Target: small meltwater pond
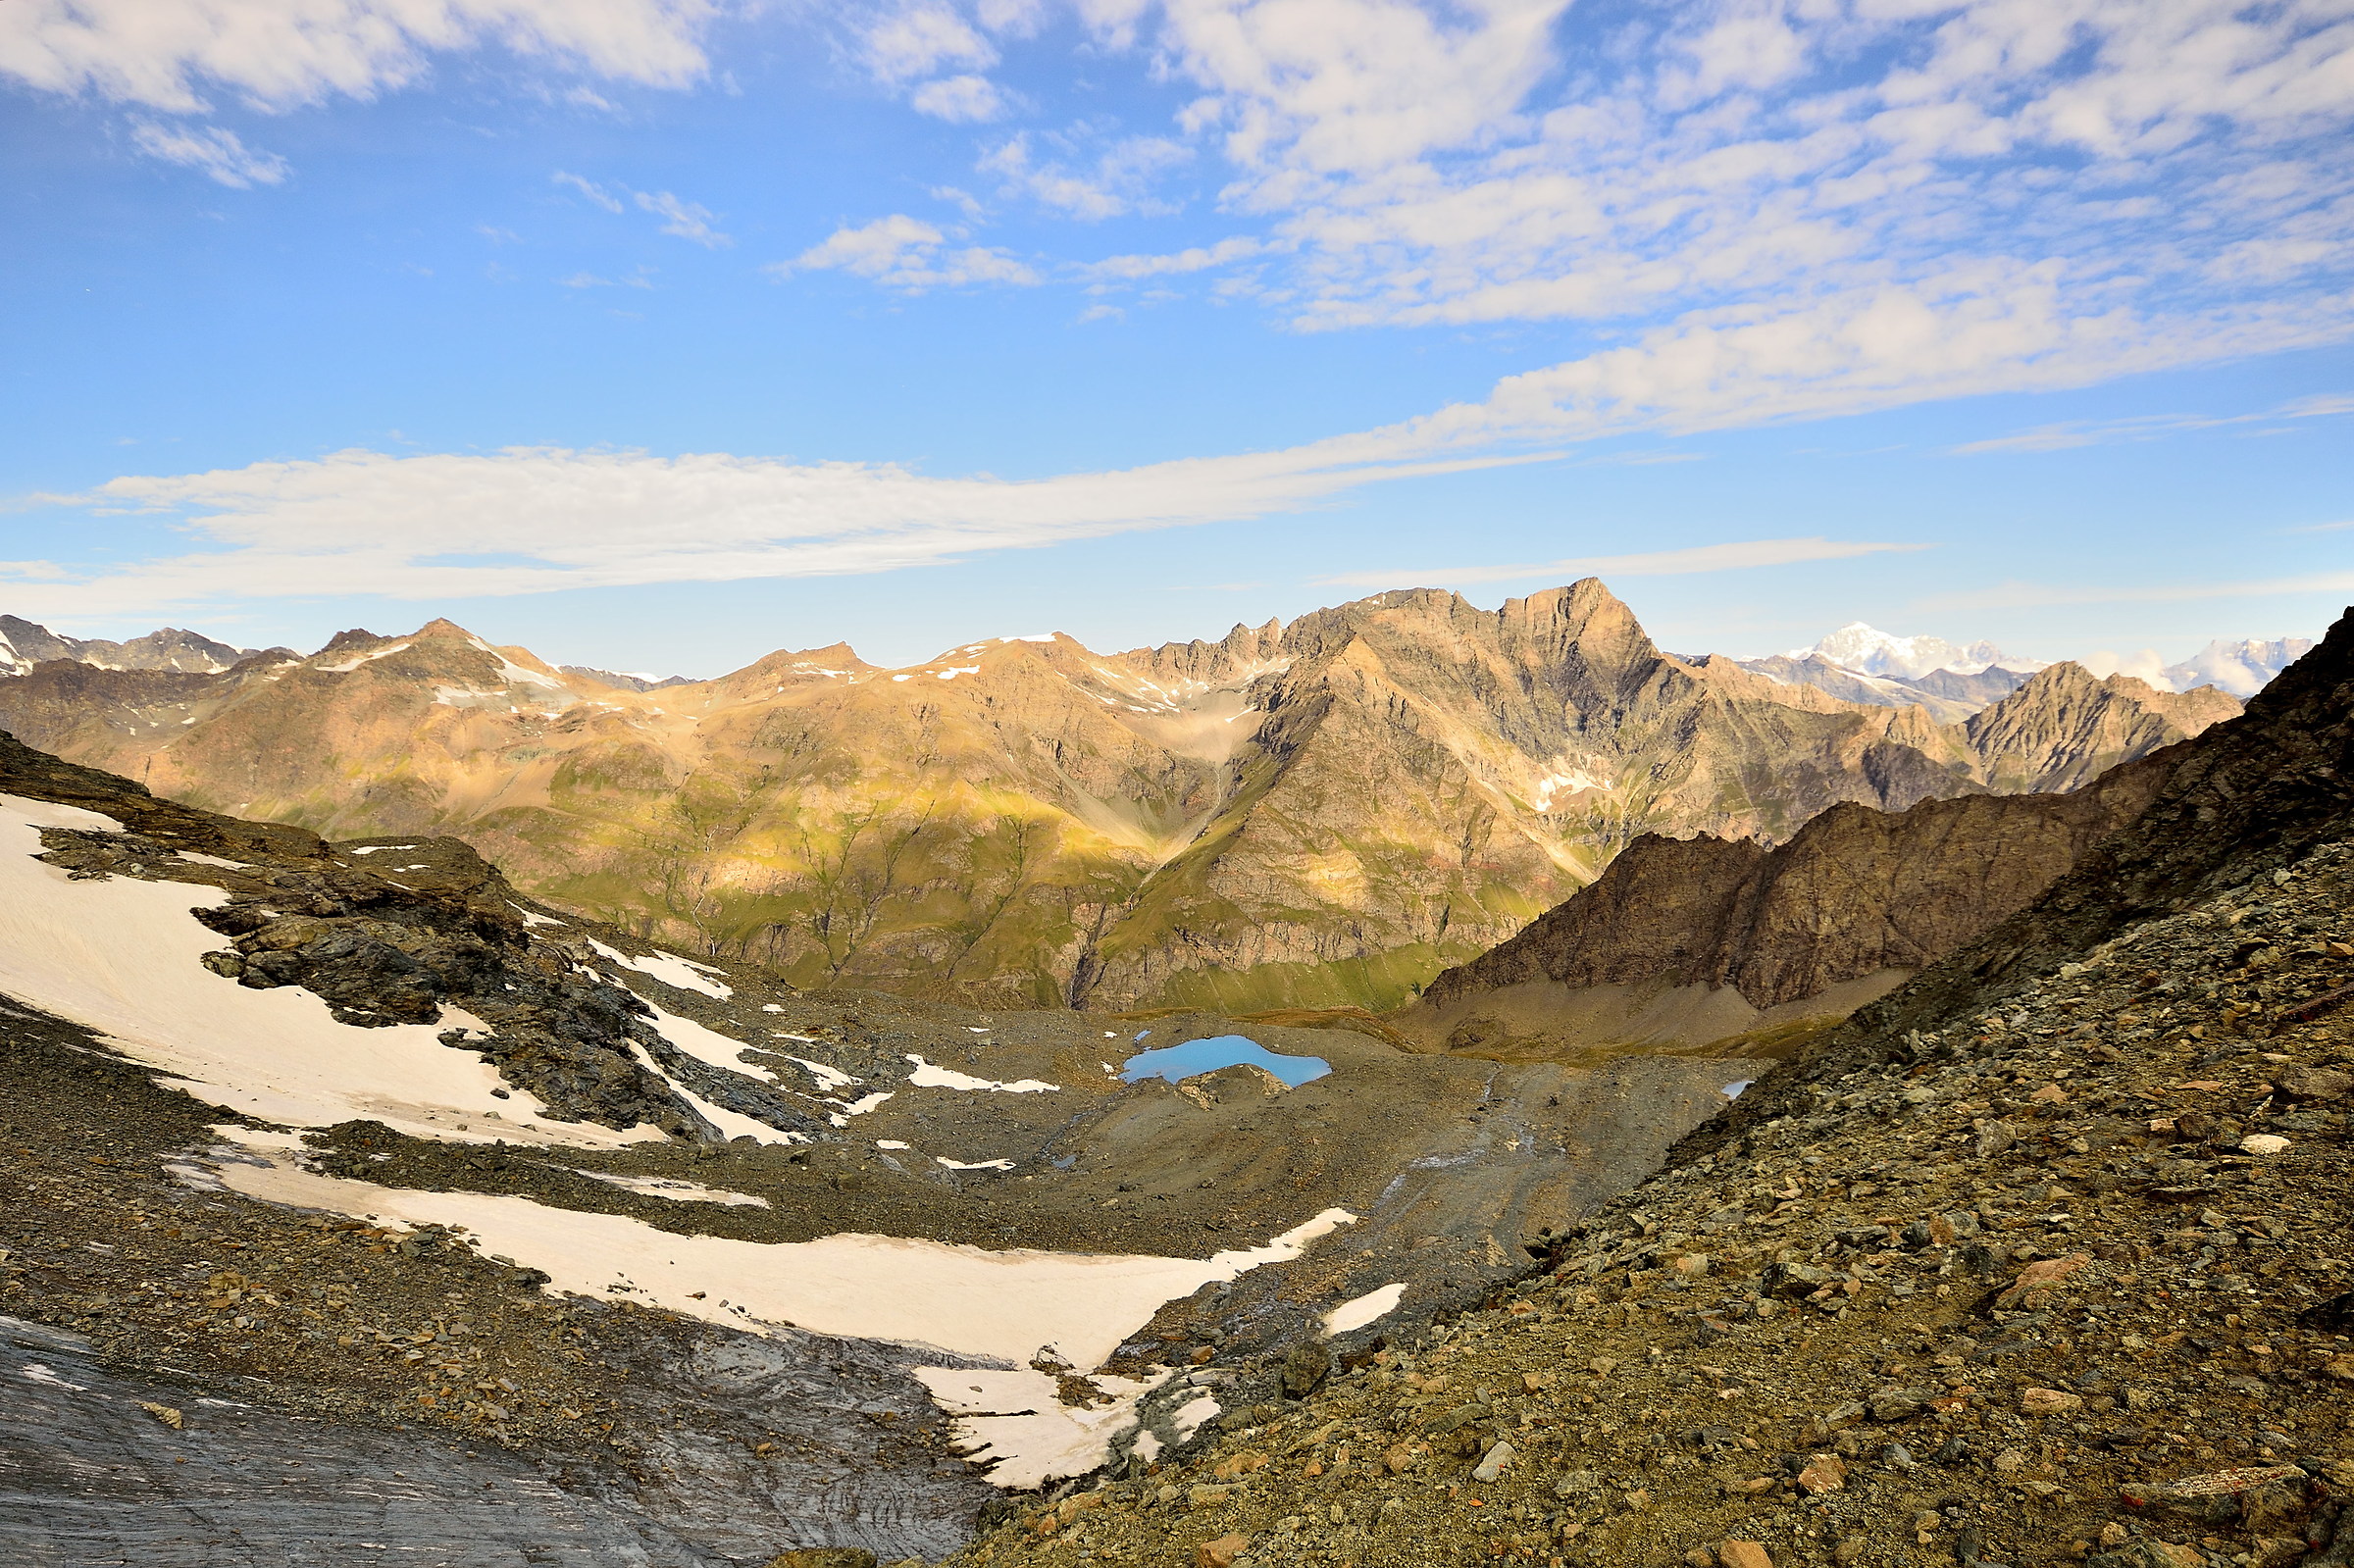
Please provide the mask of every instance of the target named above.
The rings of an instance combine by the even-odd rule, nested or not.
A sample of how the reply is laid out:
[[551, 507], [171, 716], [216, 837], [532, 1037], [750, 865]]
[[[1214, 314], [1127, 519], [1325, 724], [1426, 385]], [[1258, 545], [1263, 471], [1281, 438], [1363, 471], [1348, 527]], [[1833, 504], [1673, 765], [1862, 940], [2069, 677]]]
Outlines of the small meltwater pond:
[[1145, 1051], [1129, 1057], [1119, 1075], [1123, 1081], [1132, 1084], [1153, 1076], [1175, 1082], [1238, 1064], [1257, 1066], [1293, 1088], [1330, 1074], [1330, 1064], [1320, 1057], [1278, 1055], [1243, 1036], [1221, 1036], [1202, 1038], [1167, 1047]]

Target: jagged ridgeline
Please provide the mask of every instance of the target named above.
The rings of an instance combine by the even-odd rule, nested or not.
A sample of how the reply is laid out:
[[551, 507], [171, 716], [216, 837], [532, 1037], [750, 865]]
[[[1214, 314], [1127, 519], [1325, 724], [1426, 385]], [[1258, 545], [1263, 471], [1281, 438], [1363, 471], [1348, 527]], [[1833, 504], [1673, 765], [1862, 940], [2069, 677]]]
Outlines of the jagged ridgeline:
[[[2089, 1568], [2347, 1568], [2354, 1555], [2354, 611], [2233, 720], [2175, 750], [2140, 809], [2018, 909], [1779, 1065], [1677, 1145], [1663, 1170], [1574, 1226], [1533, 1275], [1470, 1311], [1356, 1355], [1312, 1395], [1161, 1468], [1034, 1505], [952, 1560], [972, 1568], [1111, 1563], [1387, 1568], [1486, 1561], [1708, 1568], [2082, 1562]], [[1678, 963], [1771, 989], [1788, 961], [1725, 928], [1725, 901], [1769, 896], [1778, 879], [1753, 857], [1706, 887]], [[1518, 963], [1601, 963], [1610, 950], [1597, 909]], [[1643, 921], [1621, 950], [1638, 951], [1668, 923]], [[1834, 946], [1860, 952], [1853, 931], [1832, 924]]]
[[720, 680], [675, 684], [556, 668], [439, 621], [400, 637], [349, 632], [307, 659], [275, 650], [232, 665], [114, 668], [42, 643], [21, 675], [0, 676], [0, 725], [45, 750], [142, 781], [163, 796], [342, 838], [449, 834], [467, 837], [530, 893], [687, 951], [760, 961], [799, 985], [860, 985], [985, 1005], [1251, 1009], [1398, 1005], [1440, 972], [1499, 944], [1589, 882], [1644, 833], [1781, 841], [1837, 803], [1899, 811], [1924, 799], [2072, 787], [2237, 711], [2212, 687], [2179, 695], [2057, 665], [1993, 702], [2004, 683], [1897, 701], [1884, 681], [1857, 701], [1719, 658], [1665, 654], [1598, 581], [1483, 610], [1449, 592], [1397, 591], [1204, 641], [1100, 655], [1061, 635], [969, 643], [911, 669], [873, 668], [844, 646], [775, 654]]

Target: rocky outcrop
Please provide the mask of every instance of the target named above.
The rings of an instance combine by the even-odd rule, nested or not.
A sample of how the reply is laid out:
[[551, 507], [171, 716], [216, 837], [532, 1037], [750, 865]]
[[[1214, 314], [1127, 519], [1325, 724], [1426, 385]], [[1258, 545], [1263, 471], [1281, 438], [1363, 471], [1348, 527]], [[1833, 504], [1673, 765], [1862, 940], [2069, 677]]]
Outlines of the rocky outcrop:
[[2099, 681], [2074, 662], [2063, 662], [2038, 672], [2013, 694], [1974, 715], [1963, 726], [1983, 780], [1997, 791], [2048, 791], [2073, 789], [2118, 764], [2197, 733], [2240, 712], [2239, 700], [2210, 685], [2182, 693], [2160, 690], [2131, 677], [2117, 675]]
[[1917, 970], [1951, 952], [2036, 897], [2094, 844], [2129, 826], [2147, 807], [2181, 753], [2178, 747], [2105, 774], [2085, 788], [2069, 794], [1984, 795], [1926, 801], [1895, 814], [1844, 803], [1818, 815], [1788, 841], [1769, 850], [1752, 840], [1645, 836], [1628, 847], [1598, 880], [1489, 954], [1439, 975], [1416, 1003], [1389, 1021], [1411, 1037], [1479, 1048], [1529, 1031], [1507, 1018], [1485, 1031], [1476, 1022], [1493, 992], [1518, 991], [1507, 1013], [1522, 1018], [1568, 1000], [1559, 993], [1625, 986], [1646, 997], [1674, 986], [1731, 990], [1760, 1013], [1804, 1002], [1852, 982]]
[[[1063, 636], [968, 643], [919, 667], [880, 670], [844, 645], [775, 653], [720, 680], [644, 688], [565, 671], [438, 620], [403, 637], [348, 632], [312, 657], [262, 655], [216, 675], [112, 670], [60, 659], [0, 682], [0, 722], [31, 742], [208, 808], [300, 824], [335, 837], [456, 835], [478, 843], [532, 894], [674, 945], [764, 963], [803, 986], [869, 986], [983, 1005], [1190, 1006], [1228, 1011], [1398, 1004], [1440, 970], [1499, 944], [1589, 881], [1644, 833], [1787, 838], [1824, 808], [1851, 802], [1886, 810], [1993, 788], [1978, 740], [1923, 706], [1851, 702], [1714, 660], [1664, 654], [1602, 583], [1592, 580], [1485, 610], [1433, 589], [1388, 593], [1203, 641], [1102, 656]], [[2028, 702], [1995, 728], [2007, 780], [2080, 775], [2181, 733], [2114, 683], [2055, 720]]]

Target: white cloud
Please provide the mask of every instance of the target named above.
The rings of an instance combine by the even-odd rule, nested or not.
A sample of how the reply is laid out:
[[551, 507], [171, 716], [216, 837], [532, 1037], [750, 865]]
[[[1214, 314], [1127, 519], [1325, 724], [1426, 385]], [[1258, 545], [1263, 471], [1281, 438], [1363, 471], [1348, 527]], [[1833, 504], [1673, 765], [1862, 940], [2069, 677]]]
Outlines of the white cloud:
[[133, 126], [132, 141], [142, 152], [165, 161], [197, 169], [219, 183], [236, 188], [281, 183], [290, 171], [286, 161], [277, 155], [247, 148], [234, 132], [216, 126], [176, 126], [143, 122]]
[[989, 40], [948, 4], [913, 4], [869, 19], [860, 29], [862, 51], [869, 70], [881, 82], [896, 85], [950, 70], [984, 71], [998, 63], [998, 53]]
[[612, 214], [621, 214], [625, 205], [617, 198], [584, 177], [567, 172], [557, 171], [551, 177], [551, 182], [575, 189], [593, 204]]
[[911, 106], [921, 113], [951, 123], [986, 123], [1004, 118], [1012, 108], [1004, 93], [988, 78], [975, 75], [964, 75], [925, 82], [916, 88], [910, 98]]
[[2167, 661], [2154, 649], [2144, 648], [2131, 653], [2121, 654], [2113, 650], [2099, 650], [2077, 661], [2085, 670], [2096, 678], [2105, 679], [2114, 674], [2122, 674], [2144, 682], [2162, 690], [2173, 690], [2173, 683], [2166, 673]]
[[414, 82], [427, 71], [431, 55], [495, 45], [564, 69], [661, 87], [683, 87], [701, 77], [707, 66], [700, 39], [718, 9], [712, 0], [11, 0], [0, 8], [0, 74], [39, 89], [184, 113], [203, 111], [209, 90], [227, 90], [261, 110], [281, 111], [338, 96], [365, 98]]
[[1926, 544], [1831, 540], [1816, 537], [1726, 542], [1672, 550], [1570, 558], [1540, 563], [1348, 573], [1317, 580], [1330, 584], [1381, 587], [1405, 585], [1454, 586], [1532, 579], [1562, 581], [1590, 576], [1611, 578], [1686, 575], [1845, 559], [1879, 553], [1917, 551], [1931, 547]]
[[[668, 191], [655, 192], [638, 191], [622, 185], [618, 189], [629, 196], [638, 208], [664, 220], [659, 230], [713, 249], [733, 245], [733, 238], [713, 228], [714, 213], [701, 205], [689, 202]], [[627, 211], [622, 197], [576, 174], [559, 170], [551, 175], [551, 182], [573, 189], [600, 209], [617, 215]]]
[[[83, 496], [33, 498], [54, 505], [160, 510], [212, 549], [87, 574], [38, 562], [0, 575], [20, 596], [59, 615], [156, 613], [231, 597], [349, 592], [420, 597], [537, 592], [579, 586], [880, 571], [1125, 531], [1266, 515], [1386, 480], [1546, 459], [1564, 444], [1640, 430], [1678, 432], [1833, 414], [1997, 388], [2059, 386], [2312, 339], [2317, 324], [2288, 310], [2143, 317], [2122, 307], [2091, 317], [2069, 314], [2048, 277], [2034, 270], [2020, 278], [1965, 276], [1914, 290], [1892, 286], [1818, 301], [1763, 321], [1696, 314], [1626, 345], [1500, 381], [1487, 399], [1304, 446], [1022, 481], [931, 478], [892, 466], [545, 450], [395, 458], [370, 452], [196, 475], [118, 479]], [[897, 214], [834, 235], [777, 270], [839, 268], [909, 290], [1028, 273], [1022, 263], [972, 246], [958, 251], [940, 228]], [[2354, 573], [2266, 582], [2113, 591], [2016, 586], [1926, 603], [1948, 607], [2168, 600], [2354, 589]], [[1779, 539], [1686, 553], [1593, 557], [1490, 573], [1663, 572], [1833, 557], [1882, 545]]]
[[[1157, 214], [1175, 210], [1151, 193], [1162, 175], [1192, 159], [1191, 148], [1164, 137], [1121, 136], [1089, 159], [1084, 155], [1099, 138], [1089, 126], [1049, 134], [1017, 133], [986, 151], [976, 168], [998, 177], [1006, 193], [1025, 196], [1067, 217], [1090, 222], [1135, 213]], [[1041, 157], [1035, 149], [1042, 142], [1058, 149], [1063, 155]]]
[[1159, 255], [1144, 254], [1113, 256], [1082, 268], [1083, 274], [1094, 278], [1126, 281], [1157, 277], [1192, 273], [1223, 266], [1261, 255], [1265, 248], [1259, 240], [1250, 236], [1232, 236], [1207, 247], [1191, 247], [1179, 252]]
[[1029, 481], [929, 478], [893, 465], [802, 464], [715, 454], [661, 458], [636, 453], [521, 449], [492, 454], [397, 457], [363, 451], [203, 474], [114, 480], [86, 496], [37, 498], [102, 510], [172, 514], [203, 548], [90, 575], [40, 562], [0, 564], [0, 583], [38, 614], [96, 615], [188, 608], [258, 596], [358, 594], [424, 599], [530, 593], [579, 587], [870, 572], [939, 563], [964, 554], [1281, 510], [1373, 479], [1449, 471], [1464, 464], [1335, 462], [1305, 452], [1195, 460]]
[[894, 215], [855, 227], [845, 226], [787, 263], [772, 264], [763, 270], [780, 279], [797, 272], [840, 270], [910, 292], [982, 283], [1033, 286], [1043, 280], [1032, 268], [998, 248], [951, 245], [951, 236], [933, 225], [905, 215]]
[[650, 193], [640, 191], [633, 193], [637, 205], [642, 210], [663, 218], [662, 232], [684, 238], [708, 248], [731, 246], [735, 243], [732, 237], [713, 228], [710, 222], [715, 215], [700, 205], [685, 201], [668, 191]]

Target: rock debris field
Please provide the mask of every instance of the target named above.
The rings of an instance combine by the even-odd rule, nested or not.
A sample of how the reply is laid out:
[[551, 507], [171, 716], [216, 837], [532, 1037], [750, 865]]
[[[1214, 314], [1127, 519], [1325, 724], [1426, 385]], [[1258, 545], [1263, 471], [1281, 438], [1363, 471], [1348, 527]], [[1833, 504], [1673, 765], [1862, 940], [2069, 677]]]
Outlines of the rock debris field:
[[2346, 1568], [2354, 1555], [2354, 1165], [2345, 1136], [2354, 1081], [2354, 845], [2337, 843], [2129, 932], [1989, 1006], [1903, 1036], [1851, 1072], [1814, 1074], [1773, 1116], [1737, 1133], [1716, 1123], [1683, 1144], [1667, 1170], [1587, 1219], [1543, 1272], [1438, 1327], [1350, 1357], [1305, 1401], [1231, 1411], [1206, 1450], [1028, 1507], [952, 1560], [976, 1568], [1100, 1563], [1219, 1568], [1483, 1562], [1722, 1565], [2085, 1562], [2099, 1568]]

